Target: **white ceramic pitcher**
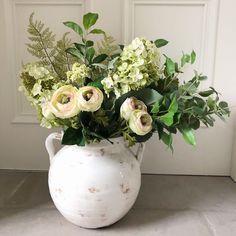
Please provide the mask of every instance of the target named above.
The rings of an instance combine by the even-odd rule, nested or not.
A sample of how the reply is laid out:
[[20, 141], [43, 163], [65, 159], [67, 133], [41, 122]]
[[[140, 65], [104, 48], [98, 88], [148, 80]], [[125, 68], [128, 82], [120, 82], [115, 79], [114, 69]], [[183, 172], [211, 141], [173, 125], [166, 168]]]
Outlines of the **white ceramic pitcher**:
[[53, 144], [53, 139], [61, 140], [62, 136], [60, 133], [51, 133], [46, 140], [46, 148], [49, 154], [50, 162], [49, 176], [48, 180], [50, 193], [56, 207], [67, 220], [79, 226], [87, 228], [97, 228], [111, 225], [123, 217], [130, 209], [137, 198], [141, 182], [140, 164], [143, 154], [144, 148], [144, 144], [139, 144], [137, 155], [129, 149], [121, 138], [112, 139], [113, 144], [106, 141], [96, 144], [89, 144], [84, 147], [80, 147], [76, 145], [69, 146], [65, 146], [55, 154], [55, 148]]

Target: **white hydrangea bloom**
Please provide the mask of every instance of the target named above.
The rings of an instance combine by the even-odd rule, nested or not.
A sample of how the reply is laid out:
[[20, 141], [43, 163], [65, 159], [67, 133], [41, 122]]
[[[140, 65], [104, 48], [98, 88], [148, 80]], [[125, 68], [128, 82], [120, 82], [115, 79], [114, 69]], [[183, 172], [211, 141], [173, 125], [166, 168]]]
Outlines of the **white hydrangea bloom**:
[[158, 80], [160, 76], [159, 68], [160, 66], [160, 56], [155, 44], [148, 40], [143, 38], [135, 38], [129, 46], [124, 47], [123, 51], [117, 61], [117, 65], [114, 70], [110, 72], [107, 78], [103, 79], [102, 83], [104, 87], [106, 93], [109, 94], [112, 90], [116, 95], [118, 97], [125, 93], [129, 92], [131, 90], [137, 90], [150, 84]]
[[36, 63], [29, 63], [31, 64], [27, 64], [25, 68], [25, 71], [28, 71], [29, 75], [33, 77], [37, 80], [38, 79], [44, 78], [46, 76], [50, 74], [50, 73], [45, 67], [41, 66]]

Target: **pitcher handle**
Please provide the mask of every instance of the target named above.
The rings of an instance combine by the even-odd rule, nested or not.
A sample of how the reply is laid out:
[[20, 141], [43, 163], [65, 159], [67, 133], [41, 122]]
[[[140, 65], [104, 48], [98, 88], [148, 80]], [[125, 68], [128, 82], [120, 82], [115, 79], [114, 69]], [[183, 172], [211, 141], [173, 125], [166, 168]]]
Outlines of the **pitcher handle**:
[[62, 138], [62, 133], [57, 133], [56, 132], [49, 134], [50, 135], [46, 138], [45, 142], [45, 146], [49, 156], [49, 161], [51, 162], [53, 158], [54, 157], [56, 152], [55, 147], [53, 143], [54, 140], [60, 140], [61, 142]]
[[126, 147], [129, 152], [135, 157], [140, 164], [141, 165], [143, 157], [143, 156], [145, 149], [145, 143], [139, 143], [138, 146], [136, 153], [134, 153], [127, 145]]

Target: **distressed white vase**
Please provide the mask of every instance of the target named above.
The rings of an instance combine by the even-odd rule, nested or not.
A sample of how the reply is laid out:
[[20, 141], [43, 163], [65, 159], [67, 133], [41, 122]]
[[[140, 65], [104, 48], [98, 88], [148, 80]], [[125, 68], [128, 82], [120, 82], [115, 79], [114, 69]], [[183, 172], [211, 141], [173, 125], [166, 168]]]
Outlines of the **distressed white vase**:
[[61, 134], [57, 133], [51, 133], [46, 140], [46, 148], [49, 154], [50, 161], [49, 178], [48, 180], [50, 193], [56, 207], [67, 220], [79, 226], [86, 228], [97, 228], [111, 225], [123, 217], [130, 209], [137, 198], [141, 182], [140, 163], [142, 158], [144, 146], [140, 145], [136, 154], [126, 147], [122, 139], [112, 139], [114, 144], [104, 141], [98, 144], [87, 145], [83, 148], [76, 145], [70, 146], [64, 146], [60, 151], [55, 154], [55, 149], [52, 140], [57, 139], [61, 140]]

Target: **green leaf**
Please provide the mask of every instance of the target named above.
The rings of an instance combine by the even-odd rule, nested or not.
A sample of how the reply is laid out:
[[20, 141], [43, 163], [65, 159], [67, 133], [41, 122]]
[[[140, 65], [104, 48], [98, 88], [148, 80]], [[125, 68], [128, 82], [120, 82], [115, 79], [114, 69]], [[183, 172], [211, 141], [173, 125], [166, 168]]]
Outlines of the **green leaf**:
[[101, 82], [104, 78], [105, 77], [101, 76], [97, 78], [93, 81], [88, 83], [87, 85], [90, 86], [96, 87], [100, 89], [103, 89], [103, 86]]
[[99, 63], [105, 60], [105, 59], [109, 56], [105, 54], [101, 54], [97, 56], [93, 59], [93, 63]]
[[84, 129], [84, 132], [88, 135], [95, 137], [101, 140], [104, 139], [105, 139], [111, 143], [112, 143], [110, 140], [105, 138], [101, 135], [95, 132], [93, 132], [88, 129]]
[[215, 92], [212, 90], [208, 90], [200, 92], [199, 91], [199, 95], [203, 97], [207, 97], [213, 94]]
[[65, 132], [63, 136], [62, 143], [64, 145], [75, 145], [75, 144], [80, 146], [84, 146], [85, 145], [85, 141], [82, 131], [82, 129], [75, 129], [71, 127], [69, 127]]
[[193, 106], [192, 109], [195, 114], [199, 115], [203, 115], [204, 114], [204, 110], [200, 107], [196, 106]]
[[159, 120], [165, 124], [167, 126], [171, 126], [173, 124], [173, 120], [174, 114], [173, 112], [169, 112], [159, 117]]
[[181, 67], [182, 67], [187, 63], [189, 63], [191, 58], [190, 55], [187, 54], [183, 54], [181, 58]]
[[153, 133], [151, 132], [147, 133], [147, 134], [142, 136], [136, 135], [134, 136], [136, 141], [137, 142], [141, 143], [145, 142], [149, 139], [151, 138]]
[[75, 46], [79, 51], [83, 56], [85, 53], [85, 45], [84, 44], [74, 43]]
[[195, 129], [193, 130], [197, 130], [200, 126], [200, 122], [197, 118], [193, 117], [192, 117], [189, 122], [189, 127]]
[[168, 41], [164, 39], [158, 39], [154, 41], [154, 43], [158, 49], [159, 48], [162, 47], [168, 44]]
[[70, 28], [77, 33], [82, 37], [83, 37], [83, 31], [81, 27], [76, 23], [75, 22], [67, 21], [68, 22], [63, 22], [64, 25]]
[[176, 113], [178, 109], [178, 104], [175, 96], [171, 102], [170, 107], [169, 105], [168, 111], [171, 112]]
[[207, 117], [204, 118], [204, 119], [207, 124], [208, 127], [208, 125], [212, 127], [214, 126], [214, 122], [211, 118]]
[[76, 57], [80, 59], [83, 59], [83, 55], [77, 50], [79, 49], [73, 48], [67, 48], [66, 51], [66, 53], [70, 53], [69, 54]]
[[196, 58], [196, 54], [194, 50], [192, 50], [191, 55], [191, 64], [193, 64], [195, 62]]
[[166, 68], [165, 67], [167, 75], [170, 76], [175, 73], [175, 64], [170, 58], [166, 56], [166, 60], [165, 64]]
[[208, 97], [207, 100], [207, 104], [210, 109], [214, 110], [216, 105], [216, 101], [213, 99], [211, 98], [213, 97]]
[[83, 22], [84, 28], [87, 30], [88, 29], [95, 24], [98, 18], [98, 14], [96, 13], [92, 13], [90, 12], [86, 14], [83, 16]]
[[158, 113], [160, 108], [160, 106], [159, 101], [156, 101], [152, 107], [151, 112], [152, 113]]
[[178, 104], [175, 96], [172, 100], [168, 109], [168, 113], [165, 114], [159, 117], [159, 120], [165, 124], [167, 126], [171, 126], [173, 124], [174, 120], [174, 116], [178, 109]]
[[220, 101], [222, 102], [219, 102], [219, 107], [223, 109], [228, 108], [228, 103], [224, 101]]
[[90, 62], [92, 62], [92, 60], [95, 54], [95, 49], [91, 47], [92, 48], [88, 48], [86, 51], [86, 59]]
[[160, 101], [162, 99], [162, 95], [157, 92], [156, 90], [148, 88], [145, 88], [134, 92], [136, 97], [141, 100], [147, 105], [150, 105], [156, 102], [156, 101]]
[[85, 43], [86, 47], [90, 47], [94, 45], [94, 42], [90, 40], [86, 41], [86, 45]]
[[162, 132], [160, 136], [160, 138], [163, 142], [163, 143], [167, 145], [169, 149], [170, 148], [173, 152], [172, 142], [173, 143], [172, 135], [170, 134], [165, 133], [167, 132]]
[[105, 36], [105, 32], [101, 29], [94, 29], [90, 31], [89, 34], [104, 34]]
[[199, 81], [203, 81], [208, 79], [208, 77], [206, 76], [201, 76], [201, 74], [198, 78]]
[[123, 50], [125, 46], [120, 44], [119, 45], [120, 48], [123, 52]]
[[182, 135], [184, 139], [188, 144], [193, 145], [195, 146], [196, 144], [195, 136], [193, 130], [189, 128], [181, 128], [179, 129], [182, 134]]

